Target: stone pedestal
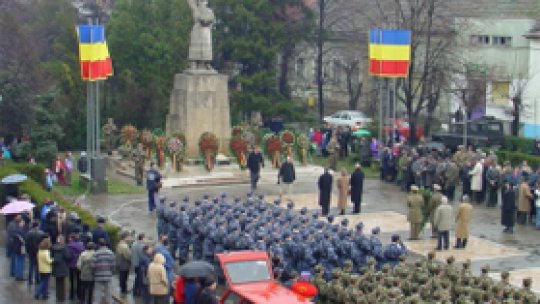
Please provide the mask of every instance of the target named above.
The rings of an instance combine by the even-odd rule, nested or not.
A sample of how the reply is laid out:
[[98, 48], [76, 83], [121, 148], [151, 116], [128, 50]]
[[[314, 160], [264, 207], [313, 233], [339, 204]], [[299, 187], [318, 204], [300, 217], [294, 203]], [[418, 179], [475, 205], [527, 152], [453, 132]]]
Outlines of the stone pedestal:
[[199, 157], [199, 151], [198, 142], [200, 137], [203, 132], [210, 132], [216, 135], [219, 141], [219, 152], [227, 154], [229, 149], [228, 147], [231, 133], [229, 99], [228, 98], [228, 77], [213, 71], [192, 71], [188, 70], [183, 73], [175, 75], [173, 89], [171, 93], [169, 113], [166, 122], [166, 135], [169, 136], [177, 132], [183, 133], [186, 138], [186, 157]]

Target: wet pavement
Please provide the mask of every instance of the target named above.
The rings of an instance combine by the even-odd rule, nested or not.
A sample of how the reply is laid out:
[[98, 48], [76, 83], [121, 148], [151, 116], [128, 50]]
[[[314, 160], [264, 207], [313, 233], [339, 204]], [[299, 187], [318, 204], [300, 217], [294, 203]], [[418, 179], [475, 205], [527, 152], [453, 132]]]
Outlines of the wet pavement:
[[[512, 279], [517, 285], [522, 277], [533, 276], [535, 291], [540, 291], [540, 232], [531, 226], [516, 226], [514, 234], [503, 233], [500, 224], [500, 208], [487, 208], [478, 204], [474, 209], [471, 227], [471, 240], [469, 248], [462, 250], [453, 250], [438, 254], [440, 260], [449, 255], [455, 255], [458, 261], [470, 258], [472, 262], [472, 270], [478, 274], [483, 264], [490, 264], [493, 277], [498, 277], [498, 273], [505, 270], [513, 271], [516, 275]], [[362, 213], [358, 215], [351, 215], [352, 204], [346, 216], [352, 222], [363, 221], [367, 229], [377, 225], [381, 227], [383, 244], [388, 243], [391, 234], [397, 233], [405, 240], [408, 236], [408, 226], [406, 222], [406, 194], [402, 192], [393, 184], [383, 183], [378, 180], [365, 180]], [[125, 195], [100, 195], [89, 198], [84, 206], [97, 215], [101, 215], [126, 230], [133, 230], [146, 233], [151, 239], [156, 239], [156, 220], [154, 215], [150, 215], [147, 210], [147, 198], [145, 194]], [[296, 208], [307, 207], [311, 209], [317, 208], [317, 180], [322, 168], [312, 167], [297, 167], [297, 177], [291, 197], [296, 203]], [[215, 196], [225, 192], [231, 197], [236, 196], [244, 197], [250, 189], [244, 178], [236, 184], [214, 185], [194, 185], [177, 188], [166, 188], [161, 191], [170, 199], [181, 200], [184, 195], [199, 197], [206, 193]], [[16, 282], [5, 276], [0, 278], [0, 282], [5, 287], [0, 295], [0, 303], [34, 303], [25, 284]], [[265, 194], [269, 201], [280, 195], [280, 185], [277, 185], [277, 170], [265, 168], [262, 174], [258, 192]], [[419, 258], [419, 254], [424, 254], [435, 247], [433, 240], [429, 239], [429, 226], [422, 233], [423, 240], [407, 244], [413, 253], [413, 259]], [[331, 213], [338, 215], [336, 207], [337, 196], [334, 192]], [[7, 259], [0, 258], [0, 264], [7, 274]], [[132, 299], [128, 297], [128, 303], [135, 303]], [[197, 175], [191, 178], [198, 179]]]

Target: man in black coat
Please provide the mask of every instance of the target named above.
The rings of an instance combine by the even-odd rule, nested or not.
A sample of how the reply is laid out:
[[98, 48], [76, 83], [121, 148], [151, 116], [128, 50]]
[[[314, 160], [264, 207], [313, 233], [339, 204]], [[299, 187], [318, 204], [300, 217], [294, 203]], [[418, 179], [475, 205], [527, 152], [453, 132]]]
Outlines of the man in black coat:
[[39, 221], [35, 220], [31, 223], [31, 228], [26, 236], [25, 243], [29, 261], [28, 274], [28, 284], [32, 285], [35, 280], [36, 285], [39, 281], [39, 274], [37, 262], [37, 258], [38, 248], [39, 244], [45, 236], [46, 236], [44, 232], [39, 229]]
[[[292, 185], [296, 178], [295, 173], [294, 164], [293, 166], [292, 160], [290, 156], [287, 156], [286, 160], [283, 163], [280, 168], [278, 176], [278, 184], [283, 183], [286, 189], [287, 195], [288, 193], [289, 197], [292, 191]], [[284, 192], [283, 190], [282, 188], [282, 192]]]
[[259, 147], [255, 145], [255, 147], [251, 152], [248, 157], [247, 162], [247, 166], [250, 172], [251, 187], [251, 191], [255, 191], [257, 187], [257, 183], [260, 177], [260, 173], [261, 167], [264, 167], [264, 160]]
[[351, 190], [350, 194], [351, 196], [351, 200], [354, 205], [353, 213], [356, 214], [360, 213], [361, 209], [361, 204], [363, 191], [364, 173], [362, 170], [361, 165], [358, 163], [356, 163], [354, 172], [351, 175], [350, 182]]
[[501, 223], [505, 228], [502, 232], [513, 233], [513, 228], [515, 224], [517, 206], [516, 205], [516, 193], [513, 186], [511, 182], [507, 182], [504, 187], [502, 194], [501, 219]]
[[330, 204], [332, 188], [333, 180], [333, 176], [329, 173], [329, 169], [325, 167], [324, 172], [320, 177], [318, 181], [319, 195], [319, 204], [322, 209], [322, 215], [324, 216], [328, 214]]

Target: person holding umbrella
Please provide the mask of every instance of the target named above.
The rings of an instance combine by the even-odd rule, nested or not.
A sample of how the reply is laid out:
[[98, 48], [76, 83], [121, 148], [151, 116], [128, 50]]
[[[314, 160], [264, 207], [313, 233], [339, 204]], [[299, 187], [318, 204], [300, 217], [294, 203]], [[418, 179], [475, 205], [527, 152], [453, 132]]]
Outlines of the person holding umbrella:
[[184, 293], [184, 304], [194, 304], [199, 302], [196, 302], [199, 287], [198, 278], [212, 277], [215, 273], [214, 266], [206, 261], [191, 261], [181, 266], [179, 270], [180, 275], [183, 279]]
[[196, 304], [215, 304], [219, 303], [217, 302], [215, 290], [216, 290], [217, 284], [212, 278], [206, 278], [202, 280], [202, 284], [201, 289], [200, 289], [196, 298]]

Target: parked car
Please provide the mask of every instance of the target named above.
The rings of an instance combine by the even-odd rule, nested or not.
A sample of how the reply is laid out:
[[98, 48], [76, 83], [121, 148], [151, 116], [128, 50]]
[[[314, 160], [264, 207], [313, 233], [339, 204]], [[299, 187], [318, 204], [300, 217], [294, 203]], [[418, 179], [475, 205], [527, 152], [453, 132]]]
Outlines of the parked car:
[[312, 303], [275, 281], [273, 277], [271, 262], [267, 253], [263, 251], [241, 251], [216, 254], [219, 261], [227, 282], [227, 287], [219, 301], [220, 304], [246, 304], [250, 303], [255, 304], [301, 304]]
[[[403, 118], [396, 118], [395, 125], [401, 137], [404, 137], [405, 139], [409, 139], [410, 134], [409, 133], [409, 124], [407, 120]], [[388, 119], [386, 122], [384, 129], [385, 130], [385, 134], [389, 134], [393, 128], [392, 119]], [[416, 125], [416, 138], [419, 139], [423, 137], [424, 135], [424, 129], [420, 126]]]
[[324, 122], [332, 126], [348, 126], [354, 129], [360, 128], [364, 128], [373, 120], [367, 117], [363, 112], [357, 111], [344, 110], [342, 111], [338, 111], [330, 116], [323, 117]]

